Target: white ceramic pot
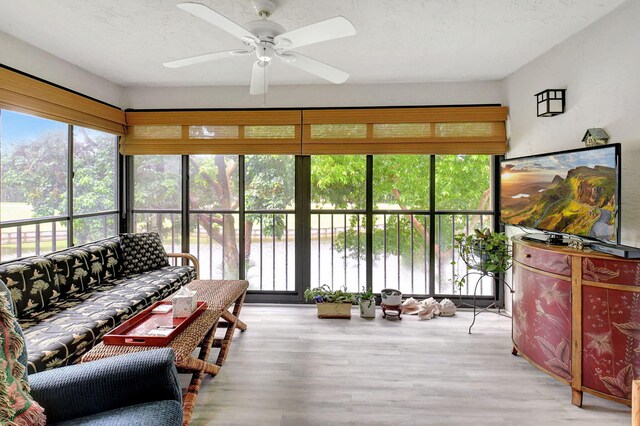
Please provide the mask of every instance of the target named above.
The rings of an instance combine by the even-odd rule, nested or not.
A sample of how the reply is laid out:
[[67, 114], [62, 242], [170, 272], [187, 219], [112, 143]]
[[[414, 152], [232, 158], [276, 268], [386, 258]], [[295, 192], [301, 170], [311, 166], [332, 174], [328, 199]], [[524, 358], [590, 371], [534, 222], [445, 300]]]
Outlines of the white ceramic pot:
[[402, 294], [399, 290], [393, 289], [383, 289], [381, 292], [381, 300], [382, 304], [393, 306], [401, 305], [402, 301]]
[[376, 314], [375, 313], [376, 307], [375, 303], [375, 299], [372, 299], [368, 300], [361, 300], [359, 303], [360, 313], [360, 317], [363, 318], [375, 318]]

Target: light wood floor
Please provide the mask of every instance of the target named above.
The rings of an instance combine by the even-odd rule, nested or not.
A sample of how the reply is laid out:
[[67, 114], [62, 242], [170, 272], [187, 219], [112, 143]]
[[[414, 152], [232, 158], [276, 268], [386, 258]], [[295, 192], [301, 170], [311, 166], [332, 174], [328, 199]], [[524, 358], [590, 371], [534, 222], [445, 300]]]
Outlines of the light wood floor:
[[488, 313], [479, 315], [471, 336], [467, 332], [472, 312], [459, 312], [455, 317], [421, 321], [414, 316], [405, 316], [402, 321], [382, 320], [380, 310], [375, 320], [362, 320], [354, 307], [352, 320], [317, 319], [314, 306], [245, 305], [241, 317], [248, 325], [248, 330], [241, 334], [237, 332], [226, 363], [216, 378], [205, 377], [193, 418], [193, 425], [459, 425], [467, 424], [498, 425], [629, 425], [630, 408], [586, 394], [582, 409], [570, 404], [570, 388], [556, 381], [534, 367], [522, 358], [511, 355], [511, 319]]

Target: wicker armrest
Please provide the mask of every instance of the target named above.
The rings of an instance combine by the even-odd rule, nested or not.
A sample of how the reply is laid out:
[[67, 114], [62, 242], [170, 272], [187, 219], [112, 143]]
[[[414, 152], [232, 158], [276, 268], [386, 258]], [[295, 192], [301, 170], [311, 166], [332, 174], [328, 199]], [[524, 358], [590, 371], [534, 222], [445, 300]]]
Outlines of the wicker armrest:
[[185, 259], [193, 263], [196, 273], [196, 279], [199, 279], [199, 262], [197, 258], [193, 255], [188, 253], [167, 253], [167, 256], [171, 258], [180, 258]]

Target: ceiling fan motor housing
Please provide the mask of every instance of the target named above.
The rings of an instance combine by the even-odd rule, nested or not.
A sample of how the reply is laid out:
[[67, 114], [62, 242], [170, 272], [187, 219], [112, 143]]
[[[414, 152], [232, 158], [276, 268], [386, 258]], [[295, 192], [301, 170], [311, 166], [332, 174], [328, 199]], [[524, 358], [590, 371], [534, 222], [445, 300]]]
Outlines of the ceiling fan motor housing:
[[244, 26], [247, 30], [254, 34], [260, 41], [265, 41], [273, 43], [274, 37], [285, 32], [285, 28], [279, 24], [265, 19], [261, 19], [248, 22]]

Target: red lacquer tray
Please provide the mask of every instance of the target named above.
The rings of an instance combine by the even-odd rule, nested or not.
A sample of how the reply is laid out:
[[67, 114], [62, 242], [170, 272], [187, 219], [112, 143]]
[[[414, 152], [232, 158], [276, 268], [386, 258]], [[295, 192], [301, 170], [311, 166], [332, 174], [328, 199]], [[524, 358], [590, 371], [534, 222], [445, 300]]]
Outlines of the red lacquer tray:
[[[197, 302], [197, 307], [190, 316], [183, 318], [173, 318], [173, 310], [166, 313], [152, 313], [153, 309], [161, 305], [172, 305], [172, 301], [159, 301], [152, 305], [114, 329], [103, 337], [103, 343], [109, 345], [157, 346], [166, 346], [185, 328], [196, 318], [205, 311], [207, 307], [207, 303], [201, 301]], [[167, 335], [156, 335], [150, 334], [152, 330], [170, 330]]]

